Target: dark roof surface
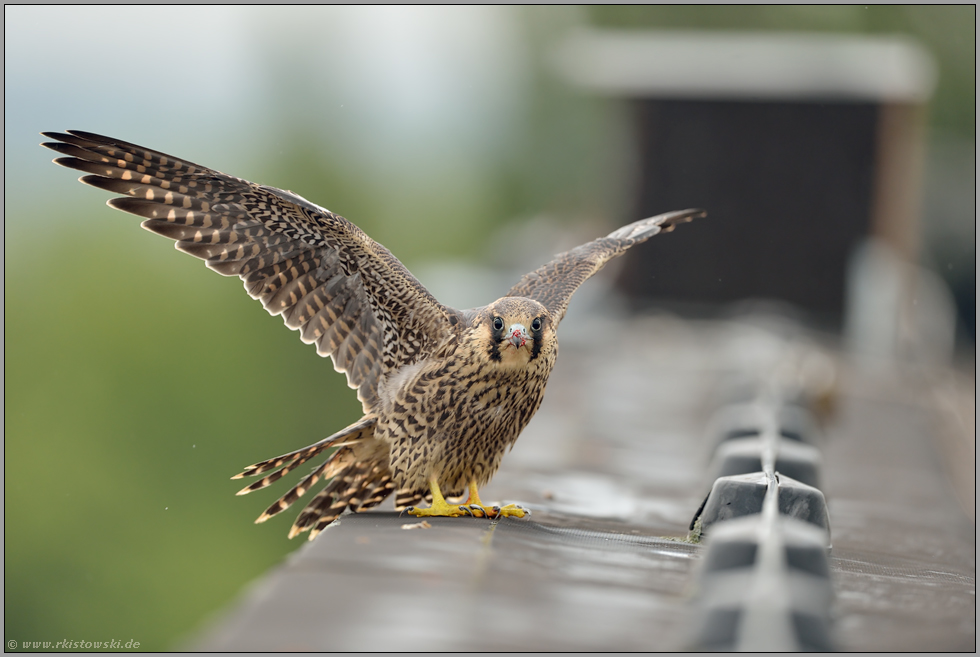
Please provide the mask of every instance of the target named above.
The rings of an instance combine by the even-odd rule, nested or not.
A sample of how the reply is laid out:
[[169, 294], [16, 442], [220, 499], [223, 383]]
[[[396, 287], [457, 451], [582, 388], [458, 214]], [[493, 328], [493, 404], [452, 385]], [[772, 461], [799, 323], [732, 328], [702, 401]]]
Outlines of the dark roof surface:
[[[707, 473], [712, 445], [704, 430], [732, 381], [770, 371], [789, 354], [818, 353], [807, 338], [742, 322], [690, 322], [664, 316], [611, 322], [571, 314], [562, 326], [562, 350], [543, 405], [482, 499], [520, 502], [534, 511], [531, 520], [435, 519], [424, 529], [414, 517], [382, 511], [346, 516], [251, 587], [240, 602], [190, 646], [206, 650], [674, 650], [691, 646], [700, 565], [706, 546], [683, 542], [690, 521], [712, 483]], [[837, 370], [835, 412], [823, 429], [821, 480], [831, 519], [832, 642], [841, 650], [900, 651], [975, 650], [975, 526], [957, 502], [944, 470], [938, 418], [927, 378], [897, 368], [884, 375], [862, 373], [829, 348], [822, 351]]]

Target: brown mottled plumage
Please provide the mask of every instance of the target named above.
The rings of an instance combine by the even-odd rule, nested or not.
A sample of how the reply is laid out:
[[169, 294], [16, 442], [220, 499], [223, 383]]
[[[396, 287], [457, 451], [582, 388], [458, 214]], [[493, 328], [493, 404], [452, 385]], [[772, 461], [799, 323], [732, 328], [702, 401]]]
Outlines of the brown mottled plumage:
[[[175, 247], [202, 259], [221, 275], [240, 275], [249, 294], [316, 346], [357, 391], [365, 413], [359, 421], [309, 447], [252, 465], [235, 477], [264, 476], [238, 492], [242, 495], [265, 487], [323, 452], [333, 450], [330, 456], [271, 506], [256, 521], [261, 522], [289, 507], [322, 479], [328, 483], [301, 511], [289, 536], [311, 529], [310, 539], [346, 510], [359, 511], [371, 508], [395, 492], [397, 506], [417, 515], [526, 515], [521, 507], [483, 507], [476, 490], [492, 478], [503, 456], [538, 409], [558, 351], [556, 331], [574, 291], [609, 260], [650, 237], [703, 214], [700, 210], [675, 211], [639, 221], [563, 254], [525, 277], [502, 298], [484, 307], [460, 312], [439, 303], [388, 250], [375, 242], [347, 220], [288, 191], [254, 184], [141, 146], [81, 131], [41, 134], [56, 141], [41, 144], [63, 155], [55, 163], [88, 173], [80, 181], [124, 196], [107, 201], [110, 206], [145, 218], [143, 227], [177, 241]], [[469, 491], [468, 504], [453, 506], [443, 499]], [[412, 506], [431, 497], [432, 507], [419, 509]]]

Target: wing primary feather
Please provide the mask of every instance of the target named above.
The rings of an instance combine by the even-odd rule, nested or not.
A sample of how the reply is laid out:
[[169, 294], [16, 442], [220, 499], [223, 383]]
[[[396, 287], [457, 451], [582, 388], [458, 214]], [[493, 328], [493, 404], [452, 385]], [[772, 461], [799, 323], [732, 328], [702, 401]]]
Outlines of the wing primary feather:
[[561, 322], [571, 297], [581, 284], [604, 267], [609, 260], [620, 255], [633, 246], [640, 243], [661, 232], [668, 232], [678, 225], [706, 215], [703, 210], [690, 209], [660, 214], [619, 228], [608, 235], [579, 246], [557, 256], [553, 260], [534, 271], [527, 274], [509, 291], [507, 296], [530, 298], [544, 304], [556, 325]]
[[[422, 360], [455, 334], [448, 318], [455, 313], [442, 306], [386, 248], [372, 240], [351, 222], [289, 191], [256, 184], [135, 144], [85, 131], [41, 132], [47, 140], [40, 145], [58, 154], [55, 163], [83, 172], [82, 183], [120, 195], [107, 201], [110, 207], [144, 218], [142, 227], [176, 241], [178, 249], [204, 260], [207, 267], [225, 276], [240, 275], [247, 292], [260, 300], [270, 313], [282, 315], [288, 328], [299, 329], [301, 340], [316, 343], [318, 354], [331, 357], [336, 369], [347, 372], [348, 384], [356, 388], [366, 412], [377, 399], [378, 380], [386, 371]], [[386, 344], [383, 363], [378, 347]]]

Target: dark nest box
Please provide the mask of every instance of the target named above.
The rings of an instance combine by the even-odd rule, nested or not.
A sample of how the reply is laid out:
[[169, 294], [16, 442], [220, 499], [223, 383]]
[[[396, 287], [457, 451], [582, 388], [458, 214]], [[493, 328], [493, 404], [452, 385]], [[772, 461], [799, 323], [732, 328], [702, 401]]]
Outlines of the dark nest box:
[[928, 54], [908, 40], [812, 34], [588, 31], [572, 35], [559, 50], [558, 63], [564, 77], [582, 90], [627, 102], [634, 120], [638, 178], [631, 216], [640, 217], [675, 209], [700, 206], [709, 212], [708, 218], [679, 230], [667, 240], [655, 240], [627, 252], [617, 285], [637, 305], [674, 300], [702, 304], [721, 304], [750, 298], [773, 299], [791, 303], [815, 319], [839, 326], [845, 306], [846, 271], [854, 248], [871, 236], [884, 242], [908, 260], [916, 260], [925, 108], [934, 85], [935, 68]]

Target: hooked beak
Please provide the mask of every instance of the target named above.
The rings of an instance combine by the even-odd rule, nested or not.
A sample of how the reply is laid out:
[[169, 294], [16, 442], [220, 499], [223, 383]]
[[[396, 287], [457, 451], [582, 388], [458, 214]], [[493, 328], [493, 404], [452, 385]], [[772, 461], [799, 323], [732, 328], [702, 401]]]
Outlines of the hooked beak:
[[513, 324], [509, 329], [508, 336], [507, 338], [516, 349], [524, 346], [528, 339], [527, 331], [523, 325], [519, 324]]

